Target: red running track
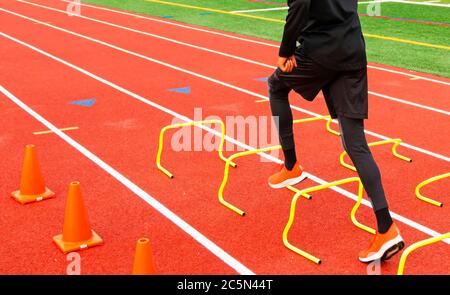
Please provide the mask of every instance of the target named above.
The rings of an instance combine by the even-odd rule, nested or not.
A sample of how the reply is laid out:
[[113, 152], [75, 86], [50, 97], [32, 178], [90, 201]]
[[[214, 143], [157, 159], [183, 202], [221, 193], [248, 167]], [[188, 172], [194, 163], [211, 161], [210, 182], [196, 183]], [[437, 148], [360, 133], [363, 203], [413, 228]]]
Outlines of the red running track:
[[[33, 11], [35, 17], [47, 15], [53, 18], [55, 25], [60, 25], [65, 28], [75, 28], [76, 32], [90, 36], [94, 30], [102, 35], [102, 40], [113, 44], [124, 44], [124, 47], [135, 52], [161, 60], [170, 62], [186, 69], [195, 69], [191, 66], [198, 60], [214, 60], [215, 65], [228, 64], [226, 69], [215, 66], [206, 66], [200, 65], [203, 74], [264, 95], [266, 91], [266, 84], [254, 80], [254, 78], [268, 76], [272, 70], [259, 66], [251, 65], [225, 57], [180, 45], [176, 45], [157, 39], [140, 35], [87, 20], [68, 18], [65, 14], [26, 4], [21, 4], [24, 12]], [[371, 104], [370, 119], [367, 124], [367, 129], [392, 137], [401, 137], [405, 142], [442, 154], [446, 154], [445, 141], [445, 136], [430, 136], [442, 132], [450, 122], [450, 116], [429, 111], [424, 112], [416, 107], [391, 101], [371, 95]], [[449, 86], [423, 81], [410, 81], [408, 77], [377, 71], [372, 71], [371, 90], [375, 92], [446, 110], [450, 109], [450, 95], [447, 90]], [[312, 105], [305, 101], [297, 100], [294, 104], [318, 113], [325, 113], [326, 109], [322, 99], [317, 99], [321, 101]], [[422, 121], [420, 128], [416, 128], [414, 137], [409, 131], [413, 122]], [[372, 87], [372, 81], [384, 81], [382, 87]], [[388, 85], [400, 84], [406, 85], [402, 88], [397, 87], [393, 89]], [[131, 36], [138, 38], [140, 42], [129, 42]], [[183, 55], [189, 55], [188, 59], [174, 58]], [[64, 11], [64, 1], [57, 9]], [[420, 94], [420, 99], [410, 99], [416, 95]], [[197, 35], [197, 40], [204, 40], [203, 36]], [[178, 34], [195, 36], [191, 30], [189, 34]], [[265, 54], [271, 58], [275, 53]], [[67, 23], [73, 23], [72, 26], [66, 27]], [[395, 120], [392, 120], [392, 114], [395, 114]], [[223, 48], [228, 49], [223, 41]], [[425, 87], [424, 82], [430, 84]], [[232, 44], [233, 49], [238, 47]], [[87, 12], [83, 10], [83, 15]], [[386, 112], [387, 108], [391, 112]], [[246, 54], [237, 54], [241, 56]], [[395, 76], [395, 79], [389, 75]]]
[[[355, 260], [357, 251], [367, 243], [370, 237], [354, 227], [347, 218], [353, 202], [334, 192], [323, 192], [313, 200], [303, 202], [299, 209], [301, 218], [292, 231], [292, 240], [323, 259], [324, 265], [314, 265], [284, 248], [281, 242], [281, 233], [287, 218], [291, 193], [271, 190], [264, 183], [272, 168], [272, 164], [259, 163], [256, 167], [256, 158], [242, 159], [239, 169], [233, 172], [226, 194], [237, 205], [248, 210], [249, 215], [242, 219], [217, 204], [216, 195], [223, 166], [213, 153], [167, 153], [165, 157], [168, 168], [176, 173], [176, 179], [169, 181], [152, 166], [159, 129], [171, 121], [171, 117], [147, 106], [61, 64], [3, 38], [0, 46], [5, 49], [7, 58], [2, 63], [1, 84], [59, 127], [78, 125], [80, 129], [69, 134], [158, 199], [240, 261], [257, 273], [365, 273], [365, 266]], [[3, 13], [2, 20], [7, 24], [5, 32], [84, 68], [180, 113], [192, 117], [193, 107], [202, 106], [204, 115], [268, 115], [267, 104], [254, 104], [254, 99], [246, 95], [79, 38]], [[415, 184], [427, 177], [444, 172], [448, 167], [448, 163], [407, 149], [401, 151], [416, 160], [412, 165], [393, 159], [385, 148], [374, 152], [383, 172], [386, 189], [390, 193], [391, 210], [441, 232], [448, 230], [447, 210], [432, 207], [415, 200], [412, 193]], [[322, 124], [316, 123], [299, 128], [296, 140], [302, 143], [301, 157], [308, 172], [330, 181], [354, 175], [350, 172], [338, 167], [339, 140], [325, 133]], [[162, 273], [222, 273], [231, 270], [209, 254], [210, 259], [218, 264], [217, 268], [207, 260], [200, 263], [188, 255], [163, 260], [159, 265]], [[448, 245], [434, 245], [432, 253], [425, 251], [415, 254], [408, 263], [408, 271], [416, 273], [443, 273], [449, 267], [442, 264], [441, 255], [448, 255]], [[23, 145], [36, 138], [31, 133], [37, 129], [28, 122], [21, 133], [14, 128], [21, 120], [16, 116], [7, 121], [11, 126], [2, 143], [19, 137], [20, 141], [14, 149], [8, 145], [10, 158], [16, 158], [15, 163], [6, 165], [4, 171], [18, 171]], [[82, 252], [100, 262], [101, 267], [87, 267], [86, 272], [109, 273], [127, 273], [127, 267], [117, 268], [119, 258], [109, 260], [100, 257], [106, 246]], [[112, 220], [130, 220], [126, 229], [138, 230], [139, 222], [132, 218], [128, 210], [117, 210], [114, 216], [100, 222], [104, 226], [103, 231], [119, 238], [114, 246], [125, 245], [120, 239], [123, 233], [110, 225]], [[79, 165], [81, 157], [74, 154], [73, 165], [82, 168], [94, 192], [99, 189], [98, 182], [114, 182], [109, 176], [85, 165]], [[9, 9], [56, 24], [58, 13], [47, 14], [15, 3]], [[62, 225], [47, 218], [56, 228], [50, 235], [37, 230], [35, 237], [30, 237], [26, 226], [11, 239], [11, 244], [18, 244], [25, 239], [33, 241], [39, 237], [53, 235]], [[71, 168], [50, 161], [46, 162], [55, 165], [52, 182], [60, 182], [60, 191], [64, 192], [66, 184], [73, 178], [62, 182], [60, 168], [86, 183]], [[127, 33], [127, 43], [117, 38], [114, 44], [134, 51], [142, 41], [140, 36]], [[89, 110], [67, 104], [68, 101], [96, 96], [98, 103]], [[428, 236], [400, 223], [406, 241], [414, 241]], [[38, 261], [34, 273], [47, 272], [56, 273], [65, 271], [60, 260], [59, 268]], [[52, 259], [59, 254], [49, 240], [42, 240], [48, 246], [36, 255]], [[190, 96], [166, 92], [168, 88], [189, 85], [194, 89]], [[22, 273], [27, 264], [27, 259], [11, 247], [15, 260], [21, 262], [13, 273]], [[90, 35], [100, 39], [106, 38], [104, 28], [91, 24], [84, 25], [91, 28]], [[80, 32], [84, 27], [81, 20], [73, 23], [67, 16], [63, 27]], [[114, 205], [117, 200], [110, 196], [112, 191], [122, 198], [127, 195], [108, 187], [103, 199]], [[363, 207], [358, 217], [364, 222], [373, 224], [370, 208]], [[398, 257], [383, 265], [383, 273], [395, 273]], [[42, 217], [62, 213], [63, 201], [61, 197], [59, 208], [43, 210]], [[443, 182], [426, 191], [430, 193], [446, 192], [448, 186]], [[149, 212], [146, 205], [135, 197], [126, 199], [145, 212]], [[8, 188], [16, 189], [18, 173], [4, 181]], [[204, 65], [192, 63], [191, 69], [205, 74], [208, 69]], [[61, 147], [47, 156], [61, 158], [67, 155]], [[103, 216], [101, 206], [93, 204], [90, 209], [91, 214]], [[160, 249], [169, 256], [177, 242], [173, 240], [169, 246]], [[132, 246], [123, 247], [124, 255], [132, 256]], [[157, 234], [165, 234], [154, 224], [150, 229]], [[222, 73], [217, 69], [210, 74], [222, 79]], [[129, 246], [137, 238], [125, 235]], [[56, 140], [54, 135], [47, 135], [41, 141]], [[190, 269], [179, 267], [179, 260], [184, 261]], [[323, 152], [317, 158], [317, 146], [323, 147]], [[336, 245], [336, 239], [353, 242]], [[154, 57], [154, 51], [145, 51], [145, 55]], [[247, 80], [251, 81], [256, 73], [250, 72]], [[404, 183], [398, 184], [399, 175], [403, 175]], [[8, 109], [21, 113], [9, 103]], [[8, 210], [16, 204], [9, 199]], [[28, 77], [27, 87], [23, 87], [24, 77]], [[204, 251], [197, 250], [198, 256], [203, 258]], [[11, 229], [15, 223], [5, 220]], [[178, 56], [186, 50], [172, 52]], [[154, 39], [153, 46], [162, 46]], [[159, 244], [159, 237], [155, 237], [154, 244]], [[159, 77], [150, 79], [156, 72]], [[310, 181], [301, 186], [314, 184]], [[314, 142], [304, 139], [315, 138]], [[254, 177], [258, 171], [261, 177]]]

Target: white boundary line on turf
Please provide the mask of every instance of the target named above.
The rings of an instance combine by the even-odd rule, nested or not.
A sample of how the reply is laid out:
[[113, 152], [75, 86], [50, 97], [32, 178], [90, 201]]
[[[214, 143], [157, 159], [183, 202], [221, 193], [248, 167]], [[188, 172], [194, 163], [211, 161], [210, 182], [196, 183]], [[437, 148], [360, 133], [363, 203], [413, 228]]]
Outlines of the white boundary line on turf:
[[427, 6], [446, 7], [450, 7], [450, 5], [449, 4], [439, 3], [435, 3], [436, 1], [415, 2], [413, 1], [393, 0], [392, 0], [376, 0], [372, 1], [368, 1], [358, 2], [358, 4], [362, 4], [381, 3], [391, 3], [404, 4], [423, 5]]
[[358, 5], [365, 4], [378, 3], [382, 3], [395, 2], [392, 0], [376, 0], [371, 1], [358, 1]]
[[[145, 16], [135, 13], [127, 12], [115, 9], [112, 9], [99, 6], [82, 3], [80, 5], [91, 8], [95, 9], [102, 10], [134, 17], [148, 20], [165, 24], [184, 28], [188, 29], [202, 32], [232, 39], [243, 41], [270, 47], [279, 48], [279, 44], [272, 43], [259, 41], [243, 37], [236, 36], [229, 34], [210, 30], [174, 22], [159, 19]], [[401, 71], [385, 68], [380, 66], [368, 65], [369, 68], [375, 69], [380, 71], [384, 71], [396, 74], [410, 77], [431, 82], [440, 84], [450, 86], [450, 82], [447, 82], [431, 78]], [[60, 0], [62, 2], [71, 3], [67, 0]]]
[[[55, 29], [102, 45], [143, 59], [185, 73], [223, 86], [265, 100], [270, 100], [267, 96], [221, 81], [217, 79], [200, 74], [153, 58], [131, 51], [109, 43], [90, 37], [46, 23], [5, 9], [0, 8], [0, 10], [11, 14]], [[450, 158], [446, 156], [403, 142], [400, 144], [411, 149], [448, 162], [450, 162]], [[314, 117], [320, 117], [321, 115], [311, 111], [295, 106], [291, 106], [291, 108]], [[390, 138], [371, 131], [365, 130], [365, 133], [381, 139], [390, 139]], [[337, 124], [337, 120], [333, 120], [333, 123]]]
[[[146, 104], [186, 122], [192, 122], [193, 120], [187, 117], [165, 107], [143, 97], [135, 93], [109, 81], [64, 60], [38, 48], [23, 41], [17, 39], [0, 31], [0, 35], [10, 40], [39, 53], [47, 57], [65, 65], [118, 91]], [[412, 220], [394, 212], [390, 211], [393, 218], [413, 228], [430, 236], [435, 237], [441, 235], [440, 233], [435, 231]], [[330, 189], [352, 200], [356, 201], [358, 197], [354, 194], [346, 190], [339, 187], [330, 187]], [[235, 139], [225, 135], [226, 140], [236, 145], [244, 148], [248, 150], [255, 150], [255, 148], [245, 144]], [[306, 173], [309, 179], [320, 184], [326, 184], [328, 182], [320, 178], [309, 173]], [[221, 136], [220, 132], [203, 125], [195, 125], [195, 127], [203, 129], [217, 136]], [[281, 164], [281, 160], [265, 153], [259, 153], [259, 155], [276, 163]], [[370, 202], [364, 199], [362, 200], [362, 204], [368, 207], [373, 208]], [[450, 240], [443, 241], [450, 244]]]
[[427, 2], [416, 2], [412, 1], [396, 0], [390, 0], [390, 2], [398, 3], [403, 4], [421, 5], [429, 6], [442, 7], [450, 8], [450, 4], [439, 3]]
[[[184, 46], [196, 49], [227, 57], [249, 63], [268, 68], [272, 69], [276, 69], [275, 66], [266, 64], [238, 56], [211, 49], [180, 41], [174, 39], [127, 27], [85, 16], [79, 14], [78, 18], [80, 18], [95, 22], [136, 33], [170, 42]], [[386, 95], [377, 93], [378, 92], [369, 91], [369, 94], [382, 98], [416, 107], [450, 116], [450, 111], [447, 111], [440, 109], [413, 102], [407, 100]], [[64, 10], [61, 10], [51, 7], [23, 0], [16, 0], [19, 2], [30, 5], [53, 11], [65, 14], [68, 13]]]
[[79, 143], [60, 130], [54, 125], [40, 115], [12, 94], [1, 85], [0, 86], [0, 91], [13, 102], [38, 121], [86, 157], [93, 162], [142, 199], [199, 243], [225, 263], [240, 274], [247, 275], [254, 275], [253, 272], [206, 237], [193, 227], [169, 209], [134, 183]]

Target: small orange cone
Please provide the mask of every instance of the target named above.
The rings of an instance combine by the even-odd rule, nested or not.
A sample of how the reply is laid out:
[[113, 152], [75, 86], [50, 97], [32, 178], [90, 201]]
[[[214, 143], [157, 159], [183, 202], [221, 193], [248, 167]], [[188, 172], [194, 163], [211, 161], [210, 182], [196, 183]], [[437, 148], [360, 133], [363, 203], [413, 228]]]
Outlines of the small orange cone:
[[19, 202], [23, 204], [39, 201], [46, 199], [51, 198], [55, 196], [55, 194], [45, 186], [45, 183], [41, 173], [40, 166], [37, 157], [36, 149], [34, 145], [30, 144], [25, 147], [25, 152], [22, 171], [20, 183], [20, 189], [11, 193], [12, 197], [16, 199]]
[[137, 275], [147, 275], [156, 274], [156, 270], [154, 264], [152, 251], [150, 242], [148, 238], [142, 238], [137, 241], [136, 246], [134, 261], [132, 274]]
[[54, 241], [61, 250], [66, 253], [92, 247], [103, 244], [103, 240], [91, 229], [86, 209], [82, 197], [80, 183], [78, 182], [71, 182], [69, 186], [69, 191], [67, 196], [63, 230], [63, 234], [52, 237]]

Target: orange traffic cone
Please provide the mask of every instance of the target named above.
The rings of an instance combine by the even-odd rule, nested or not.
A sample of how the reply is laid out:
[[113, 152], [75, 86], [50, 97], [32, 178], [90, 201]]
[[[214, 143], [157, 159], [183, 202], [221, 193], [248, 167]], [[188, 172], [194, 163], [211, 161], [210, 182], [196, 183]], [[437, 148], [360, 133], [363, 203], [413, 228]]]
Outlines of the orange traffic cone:
[[142, 238], [137, 241], [136, 246], [134, 261], [132, 274], [137, 275], [147, 275], [156, 274], [156, 271], [153, 260], [153, 256], [150, 242], [148, 238]]
[[37, 157], [35, 146], [30, 144], [25, 147], [25, 152], [22, 171], [20, 183], [20, 189], [11, 193], [12, 197], [13, 197], [18, 201], [23, 204], [39, 201], [46, 199], [51, 198], [55, 196], [55, 194], [45, 186], [44, 180], [42, 176], [39, 163]]
[[102, 244], [103, 240], [91, 229], [86, 209], [84, 205], [79, 182], [71, 182], [69, 186], [69, 191], [67, 197], [63, 230], [63, 234], [52, 237], [54, 241], [61, 250], [65, 253], [92, 247]]

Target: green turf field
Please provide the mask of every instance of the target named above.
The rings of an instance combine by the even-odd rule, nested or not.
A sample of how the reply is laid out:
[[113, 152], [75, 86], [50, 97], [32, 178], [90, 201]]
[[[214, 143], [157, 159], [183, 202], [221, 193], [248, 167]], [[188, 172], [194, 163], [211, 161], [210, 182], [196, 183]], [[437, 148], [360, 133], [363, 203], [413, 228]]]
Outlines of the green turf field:
[[[450, 7], [445, 7], [388, 2], [381, 4], [381, 18], [367, 16], [367, 4], [360, 4], [359, 8], [363, 30], [366, 36], [367, 49], [369, 61], [430, 73], [450, 78]], [[123, 9], [160, 17], [169, 17], [173, 20], [271, 40], [279, 41], [282, 33], [283, 23], [287, 10], [247, 12], [236, 15], [225, 13], [231, 11], [272, 8], [279, 7], [287, 1], [283, 0], [264, 0], [271, 3], [255, 2], [244, 0], [162, 0], [170, 3], [156, 3], [143, 0], [83, 0], [85, 2]], [[207, 10], [190, 7], [183, 7], [170, 5], [171, 3], [202, 7]], [[450, 3], [450, 0], [442, 0], [438, 3]], [[422, 22], [435, 23], [433, 24], [426, 24]]]

